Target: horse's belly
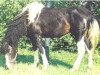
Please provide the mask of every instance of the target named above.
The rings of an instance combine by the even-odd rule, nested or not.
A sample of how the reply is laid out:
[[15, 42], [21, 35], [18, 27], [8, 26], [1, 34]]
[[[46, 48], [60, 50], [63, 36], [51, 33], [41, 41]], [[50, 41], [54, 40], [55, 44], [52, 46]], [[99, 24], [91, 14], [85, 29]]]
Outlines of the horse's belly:
[[43, 37], [60, 37], [68, 33], [69, 33], [70, 29], [70, 26], [65, 25], [65, 26], [60, 28], [47, 31], [44, 31], [42, 34]]

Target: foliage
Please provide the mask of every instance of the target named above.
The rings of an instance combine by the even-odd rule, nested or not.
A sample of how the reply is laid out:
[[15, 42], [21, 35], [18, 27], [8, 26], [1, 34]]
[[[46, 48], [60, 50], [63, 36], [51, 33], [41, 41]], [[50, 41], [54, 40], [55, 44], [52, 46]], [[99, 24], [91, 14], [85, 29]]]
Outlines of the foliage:
[[80, 1], [51, 1], [51, 7], [56, 8], [61, 8], [64, 7], [62, 8], [67, 7], [77, 7], [79, 5]]
[[52, 39], [51, 43], [50, 44], [50, 48], [53, 50], [60, 50], [71, 51], [73, 51], [71, 52], [76, 51], [76, 45], [75, 40], [69, 35], [71, 34], [66, 34], [68, 35], [65, 35], [60, 38], [56, 38]]
[[[29, 0], [7, 0], [3, 1], [0, 5], [0, 42], [4, 36], [5, 32], [9, 22], [19, 13], [20, 13], [20, 12], [24, 6], [32, 1], [32, 0], [27, 1]], [[20, 43], [22, 44], [19, 44], [20, 48], [21, 46], [24, 47], [27, 45], [23, 43], [26, 43], [26, 38], [24, 38], [20, 40], [24, 41]]]
[[[15, 16], [19, 13], [20, 13], [20, 12], [24, 6], [25, 6], [29, 3], [33, 1], [34, 0], [2, 0], [0, 4], [0, 42], [4, 36], [4, 33], [8, 25], [8, 24], [14, 17]], [[75, 43], [70, 35], [66, 35], [64, 36], [59, 39], [56, 38], [52, 39], [52, 40], [50, 44], [50, 48], [54, 50], [62, 49], [63, 50], [67, 50], [71, 51], [76, 50]], [[64, 1], [60, 0], [58, 1], [51, 1], [49, 2], [52, 8], [56, 8], [67, 7], [74, 7], [81, 6], [82, 2], [80, 1]], [[89, 2], [87, 0], [87, 9], [88, 7], [91, 11], [90, 7], [91, 7], [95, 10], [93, 10], [95, 13], [98, 20], [99, 20], [100, 14], [100, 2], [93, 1]], [[22, 48], [26, 48], [31, 49], [30, 43], [26, 38], [25, 36], [23, 39], [22, 37], [19, 43], [19, 47]], [[45, 4], [47, 3], [43, 0], [40, 1]]]

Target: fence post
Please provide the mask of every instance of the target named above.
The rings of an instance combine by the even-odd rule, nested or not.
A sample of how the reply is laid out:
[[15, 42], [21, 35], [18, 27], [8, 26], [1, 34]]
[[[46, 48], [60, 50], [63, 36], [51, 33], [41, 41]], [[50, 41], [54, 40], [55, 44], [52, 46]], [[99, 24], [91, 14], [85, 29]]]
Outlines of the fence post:
[[45, 38], [45, 47], [47, 59], [49, 60], [49, 46], [50, 38]]
[[[47, 59], [49, 60], [49, 46], [50, 38], [45, 38], [45, 47]], [[46, 7], [50, 7], [51, 5], [50, 0], [45, 0], [45, 5]]]

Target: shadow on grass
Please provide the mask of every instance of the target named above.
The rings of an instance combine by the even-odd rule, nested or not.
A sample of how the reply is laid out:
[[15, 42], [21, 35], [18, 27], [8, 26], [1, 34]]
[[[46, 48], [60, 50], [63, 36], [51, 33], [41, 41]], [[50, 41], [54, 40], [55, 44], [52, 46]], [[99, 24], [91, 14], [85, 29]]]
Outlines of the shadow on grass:
[[[18, 64], [19, 63], [23, 63], [24, 65], [24, 63], [33, 64], [34, 62], [34, 54], [33, 56], [31, 55], [18, 55], [16, 60]], [[66, 68], [69, 69], [73, 66], [65, 62], [60, 60], [61, 59], [56, 59], [50, 58], [49, 61], [50, 65], [56, 66], [60, 65], [64, 67], [68, 67]], [[5, 60], [4, 56], [0, 56], [0, 67], [5, 67]], [[41, 60], [40, 62], [42, 62]]]
[[51, 65], [56, 66], [60, 65], [67, 68], [68, 69], [72, 68], [72, 65], [60, 60], [56, 59], [49, 58], [51, 59], [49, 61]]
[[[18, 55], [16, 61], [18, 62], [15, 64], [20, 63], [24, 63], [22, 64], [26, 63], [30, 64], [34, 62], [34, 61], [33, 57], [35, 56], [29, 55]], [[0, 55], [0, 67], [2, 67], [6, 68], [5, 61], [5, 56], [4, 55]]]
[[30, 55], [18, 55], [16, 61], [17, 59], [17, 63], [29, 63], [30, 64], [34, 62], [34, 56]]
[[[26, 56], [28, 55], [18, 55], [17, 60], [18, 63], [30, 63], [28, 64], [34, 63], [34, 54], [33, 56], [31, 55]], [[68, 67], [66, 68], [68, 69], [72, 68], [72, 65], [58, 59], [56, 59], [50, 58], [49, 61], [50, 65], [56, 66], [60, 65], [64, 67]], [[41, 64], [42, 62], [41, 57], [40, 59]]]

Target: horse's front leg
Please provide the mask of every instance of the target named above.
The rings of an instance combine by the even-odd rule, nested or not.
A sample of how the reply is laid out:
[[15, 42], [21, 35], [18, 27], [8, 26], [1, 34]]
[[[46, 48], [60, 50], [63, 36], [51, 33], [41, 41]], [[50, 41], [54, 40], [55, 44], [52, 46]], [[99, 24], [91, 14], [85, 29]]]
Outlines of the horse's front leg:
[[8, 46], [8, 50], [5, 54], [5, 60], [7, 69], [12, 69], [14, 64], [15, 64], [17, 55], [17, 53], [16, 49], [14, 49], [10, 46]]
[[39, 63], [39, 50], [37, 50], [39, 49], [35, 50], [34, 55], [34, 67], [37, 67]]
[[46, 54], [44, 47], [42, 47], [43, 53], [41, 53], [42, 58], [43, 62], [44, 68], [47, 69], [49, 65], [48, 60]]
[[37, 33], [35, 36], [36, 37], [37, 47], [38, 47], [42, 57], [44, 68], [47, 69], [49, 64], [46, 56], [46, 52], [43, 46], [42, 47], [41, 38]]
[[37, 48], [36, 37], [34, 35], [29, 37], [32, 44], [32, 47], [34, 51], [34, 67], [37, 67], [39, 63], [39, 49]]

